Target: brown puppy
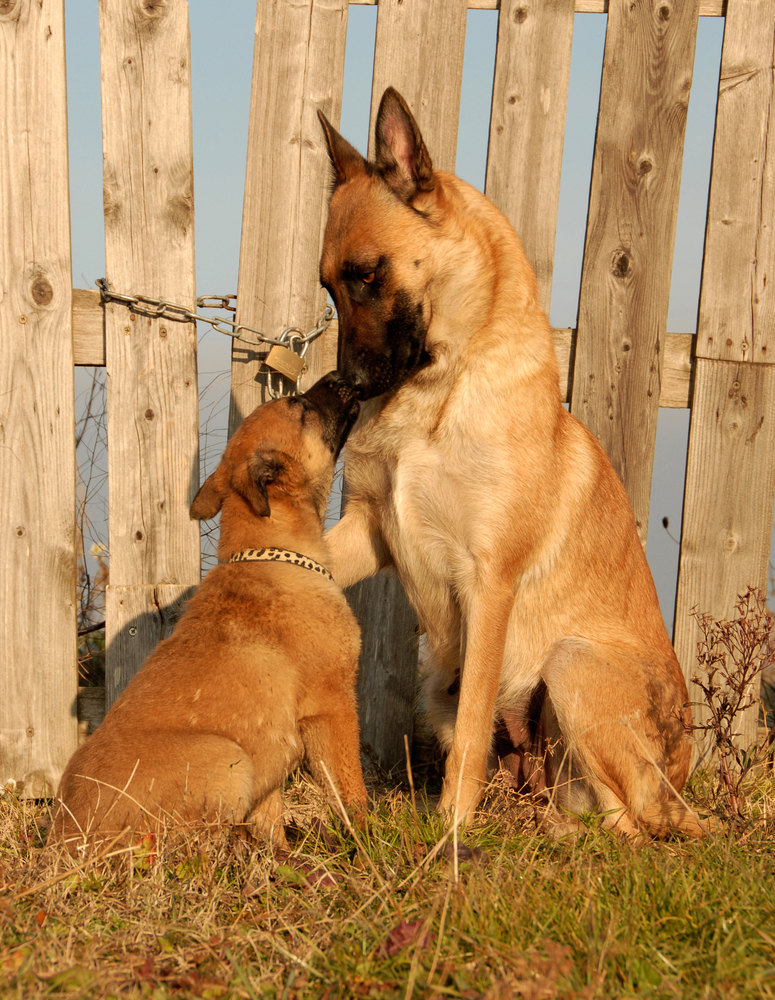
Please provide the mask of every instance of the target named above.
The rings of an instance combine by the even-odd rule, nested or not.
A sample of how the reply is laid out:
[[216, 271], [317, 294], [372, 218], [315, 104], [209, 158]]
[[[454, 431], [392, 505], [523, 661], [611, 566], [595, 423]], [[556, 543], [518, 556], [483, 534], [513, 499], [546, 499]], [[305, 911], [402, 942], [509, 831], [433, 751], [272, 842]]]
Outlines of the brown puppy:
[[510, 223], [483, 195], [448, 173], [434, 170], [417, 126], [402, 97], [390, 88], [383, 96], [376, 124], [376, 162], [368, 162], [321, 117], [336, 175], [319, 270], [339, 312], [339, 368], [365, 401], [345, 453], [348, 502], [344, 516], [328, 535], [336, 580], [345, 587], [386, 567], [395, 567], [426, 631], [431, 659], [425, 682], [425, 698], [438, 738], [449, 751], [441, 807], [470, 814], [485, 785], [495, 725], [508, 734], [510, 756], [521, 773], [531, 753], [543, 758], [541, 772], [531, 780], [565, 811], [600, 810], [619, 831], [663, 833], [673, 828], [700, 835], [702, 827], [678, 795], [687, 775], [691, 750], [684, 736], [687, 690], [667, 634], [627, 496], [597, 440], [561, 405], [558, 372], [547, 318], [539, 306], [535, 277]]
[[[65, 841], [71, 850], [97, 837], [104, 839], [124, 831], [152, 831], [161, 823], [250, 822], [282, 844], [280, 786], [303, 757], [326, 792], [331, 778], [344, 802], [362, 809], [367, 799], [360, 766], [358, 725], [354, 690], [360, 643], [359, 628], [340, 590], [327, 573], [329, 555], [321, 533], [336, 457], [359, 409], [352, 390], [332, 372], [305, 394], [260, 405], [241, 425], [228, 444], [217, 470], [204, 482], [191, 507], [192, 518], [212, 518], [221, 510], [219, 564], [207, 574], [170, 638], [160, 643], [94, 734], [72, 757], [61, 780], [52, 838]], [[273, 561], [255, 561], [256, 554], [270, 545], [276, 550], [258, 553], [278, 557]]]

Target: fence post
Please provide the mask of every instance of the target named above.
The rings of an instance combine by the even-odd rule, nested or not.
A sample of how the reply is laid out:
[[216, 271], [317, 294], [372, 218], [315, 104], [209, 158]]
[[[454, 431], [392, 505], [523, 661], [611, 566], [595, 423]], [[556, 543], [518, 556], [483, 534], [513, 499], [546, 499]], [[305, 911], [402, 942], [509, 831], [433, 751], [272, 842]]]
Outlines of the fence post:
[[[110, 581], [106, 594], [106, 704], [111, 704], [174, 619], [179, 601], [199, 582], [199, 524], [189, 519], [188, 509], [198, 486], [198, 399], [195, 325], [136, 315], [122, 305], [107, 304], [105, 330], [107, 375]], [[193, 308], [195, 301], [193, 172], [188, 8], [184, 0], [152, 5], [138, 0], [99, 0], [100, 21], [106, 253], [106, 276], [114, 290], [166, 299]]]
[[26, 795], [51, 795], [77, 742], [76, 696], [77, 692], [74, 409], [69, 198], [63, 1], [42, 5], [12, 0], [2, 5], [0, 16], [0, 105], [4, 119], [0, 149], [0, 664], [0, 783], [10, 778], [23, 782]]
[[[773, 281], [775, 270], [775, 103], [774, 72], [775, 0], [729, 0], [725, 27], [696, 349], [696, 361], [682, 530], [680, 572], [676, 603], [675, 648], [689, 682], [690, 701], [699, 702], [701, 692], [690, 680], [695, 668], [699, 628], [690, 615], [692, 607], [721, 619], [732, 614], [736, 599], [750, 584], [766, 592], [775, 481], [775, 345]], [[749, 745], [756, 738], [758, 706], [753, 706], [744, 720], [741, 737]]]
[[[371, 111], [370, 156], [373, 152], [374, 123], [381, 96], [388, 85], [394, 85], [406, 100], [418, 122], [435, 167], [454, 171], [467, 12], [466, 0], [430, 0], [426, 3], [403, 4], [401, 0], [381, 0], [378, 9]], [[396, 576], [383, 575], [377, 579], [364, 581], [348, 589], [347, 596], [361, 624], [363, 645], [358, 690], [362, 742], [371, 761], [390, 770], [405, 761], [404, 734], [412, 741], [418, 663], [416, 617]]]
[[[310, 331], [326, 305], [326, 295], [319, 282], [318, 269], [330, 187], [330, 167], [317, 112], [320, 108], [335, 125], [340, 118], [348, 6], [347, 0], [259, 0], [257, 9], [245, 191], [238, 285], [237, 320], [276, 337], [289, 325]], [[266, 375], [261, 373], [266, 352], [235, 343], [232, 352], [232, 377], [229, 434], [233, 433], [243, 418], [265, 398]], [[305, 386], [335, 366], [336, 330], [331, 330], [308, 348]]]
[[536, 271], [542, 306], [548, 315], [551, 302], [554, 249], [559, 198], [574, 19], [574, 0], [544, 0], [530, 5], [523, 0], [501, 0], [487, 165], [486, 194], [507, 217], [519, 235], [529, 261]]
[[641, 542], [646, 545], [655, 443], [686, 119], [693, 66], [700, 0], [688, 0], [676, 5], [610, 0], [579, 309], [571, 411], [589, 427], [605, 449], [630, 498]]

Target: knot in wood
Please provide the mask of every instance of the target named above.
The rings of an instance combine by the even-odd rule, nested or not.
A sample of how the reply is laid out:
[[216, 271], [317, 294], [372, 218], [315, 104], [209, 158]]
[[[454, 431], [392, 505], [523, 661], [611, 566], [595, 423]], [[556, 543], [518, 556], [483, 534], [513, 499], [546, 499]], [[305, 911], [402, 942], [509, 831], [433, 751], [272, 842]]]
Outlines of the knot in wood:
[[167, 0], [141, 0], [140, 7], [141, 13], [150, 19], [157, 20], [167, 14]]
[[21, 11], [21, 5], [20, 0], [0, 0], [0, 21], [13, 21], [19, 18]]
[[53, 288], [49, 280], [44, 275], [40, 274], [34, 278], [31, 287], [31, 293], [33, 301], [39, 306], [45, 306], [50, 304], [53, 298], [54, 294]]
[[723, 544], [724, 549], [729, 553], [733, 553], [737, 549], [738, 545], [738, 539], [734, 534], [730, 533], [725, 537]]
[[630, 263], [630, 259], [627, 252], [620, 249], [613, 254], [612, 261], [611, 271], [614, 276], [621, 279], [625, 277], [629, 272], [631, 268]]
[[516, 24], [521, 24], [527, 19], [528, 15], [528, 10], [524, 7], [518, 7], [514, 13], [514, 20]]
[[658, 16], [661, 21], [668, 21], [672, 14], [672, 9], [669, 4], [663, 2], [659, 5], [658, 10]]

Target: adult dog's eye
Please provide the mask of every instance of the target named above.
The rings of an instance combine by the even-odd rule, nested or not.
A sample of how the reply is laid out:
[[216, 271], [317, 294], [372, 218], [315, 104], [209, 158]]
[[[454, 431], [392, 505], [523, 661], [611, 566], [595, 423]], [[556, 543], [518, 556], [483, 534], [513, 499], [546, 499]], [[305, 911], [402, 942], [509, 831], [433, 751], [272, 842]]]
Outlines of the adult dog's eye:
[[360, 276], [361, 281], [365, 284], [369, 284], [374, 282], [376, 275], [374, 271], [373, 271], [366, 274]]

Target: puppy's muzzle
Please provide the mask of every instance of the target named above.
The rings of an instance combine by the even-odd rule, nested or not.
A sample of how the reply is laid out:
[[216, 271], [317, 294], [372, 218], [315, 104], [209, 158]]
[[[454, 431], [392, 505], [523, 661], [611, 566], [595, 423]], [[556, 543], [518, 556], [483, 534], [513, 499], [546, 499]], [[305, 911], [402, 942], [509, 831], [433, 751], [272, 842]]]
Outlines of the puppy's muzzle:
[[320, 416], [323, 428], [323, 440], [332, 449], [336, 460], [359, 413], [360, 405], [355, 388], [335, 371], [327, 374], [311, 387], [301, 398], [307, 407], [316, 411]]

